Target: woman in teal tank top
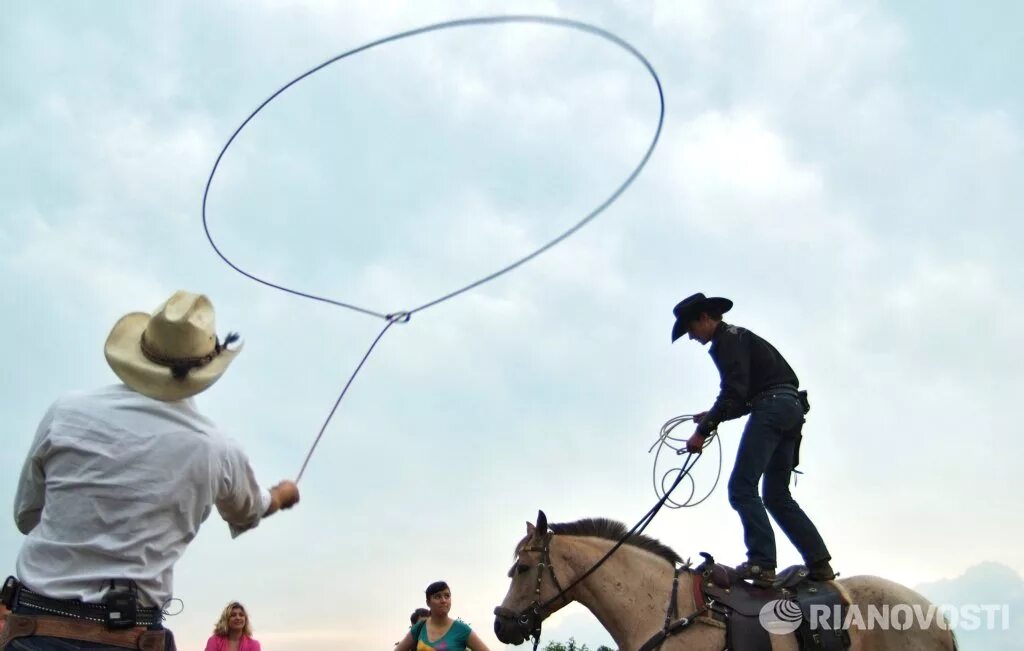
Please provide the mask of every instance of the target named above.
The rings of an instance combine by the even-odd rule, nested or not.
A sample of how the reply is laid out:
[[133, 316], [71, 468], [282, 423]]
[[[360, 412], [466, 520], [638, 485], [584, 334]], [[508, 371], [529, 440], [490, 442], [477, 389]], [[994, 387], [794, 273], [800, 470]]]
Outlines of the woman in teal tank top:
[[449, 613], [451, 606], [451, 592], [449, 586], [442, 580], [429, 585], [426, 590], [426, 602], [430, 612], [430, 617], [414, 625], [399, 644], [395, 647], [395, 651], [465, 651], [468, 647], [474, 651], [490, 651], [477, 634], [464, 622], [450, 618]]

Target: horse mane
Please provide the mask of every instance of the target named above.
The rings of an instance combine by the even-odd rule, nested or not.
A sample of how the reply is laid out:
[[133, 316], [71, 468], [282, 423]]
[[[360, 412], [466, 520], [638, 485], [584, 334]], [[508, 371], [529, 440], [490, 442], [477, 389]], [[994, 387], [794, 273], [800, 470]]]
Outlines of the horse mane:
[[[553, 523], [549, 525], [549, 529], [559, 535], [596, 537], [615, 542], [622, 540], [628, 532], [626, 526], [620, 522], [605, 518], [585, 518], [574, 522], [564, 523]], [[653, 553], [671, 564], [682, 564], [682, 560], [676, 552], [666, 545], [655, 539], [642, 534], [634, 534], [623, 543]]]

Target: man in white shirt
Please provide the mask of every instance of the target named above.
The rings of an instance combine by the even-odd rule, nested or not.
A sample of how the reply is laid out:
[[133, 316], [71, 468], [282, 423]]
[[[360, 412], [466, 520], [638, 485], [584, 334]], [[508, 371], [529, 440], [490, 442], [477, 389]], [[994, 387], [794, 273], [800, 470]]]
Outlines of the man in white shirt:
[[286, 480], [265, 491], [259, 486], [243, 449], [197, 410], [191, 397], [215, 383], [241, 349], [228, 347], [238, 336], [230, 333], [222, 343], [216, 335], [213, 305], [205, 296], [178, 291], [153, 314], [132, 313], [117, 321], [105, 344], [105, 359], [124, 384], [62, 396], [50, 407], [39, 425], [19, 480], [14, 509], [15, 523], [26, 536], [16, 564], [17, 580], [8, 580], [5, 600], [13, 612], [0, 638], [0, 649], [65, 649], [79, 641], [90, 649], [172, 649], [174, 640], [160, 628], [161, 610], [172, 597], [173, 567], [215, 506], [235, 536], [258, 525], [261, 519], [299, 502], [297, 484]]

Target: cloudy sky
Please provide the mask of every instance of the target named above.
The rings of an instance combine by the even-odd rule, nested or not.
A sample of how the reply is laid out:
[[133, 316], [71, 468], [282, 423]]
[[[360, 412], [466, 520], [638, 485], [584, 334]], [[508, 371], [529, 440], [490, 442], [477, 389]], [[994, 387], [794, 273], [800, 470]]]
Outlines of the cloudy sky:
[[[516, 273], [420, 314], [387, 334], [346, 399], [302, 481], [302, 505], [232, 542], [223, 523], [211, 518], [178, 567], [175, 588], [185, 610], [170, 621], [182, 648], [199, 648], [228, 599], [248, 604], [258, 638], [271, 650], [391, 648], [428, 582], [444, 577], [452, 585], [457, 613], [495, 647], [490, 612], [505, 594], [511, 549], [540, 507], [555, 522], [600, 515], [633, 523], [652, 503], [650, 444], [667, 418], [708, 408], [718, 376], [703, 347], [669, 343], [672, 304], [696, 290], [733, 298], [732, 320], [768, 338], [785, 354], [812, 395], [797, 497], [821, 528], [842, 574], [873, 573], [936, 592], [935, 600], [1022, 598], [1021, 429], [1013, 406], [1024, 391], [1018, 334], [1024, 326], [1024, 276], [1017, 262], [1024, 229], [1024, 89], [1019, 3], [780, 1], [757, 3], [702, 1], [585, 2], [520, 2], [514, 11], [575, 18], [612, 30], [644, 52], [663, 78], [666, 126], [648, 168], [619, 202], [577, 236]], [[125, 312], [152, 309], [177, 288], [207, 293], [216, 302], [220, 327], [243, 332], [246, 351], [198, 405], [245, 445], [263, 482], [293, 477], [339, 389], [383, 324], [377, 319], [267, 290], [227, 268], [204, 240], [200, 209], [204, 184], [220, 148], [245, 116], [282, 83], [333, 55], [388, 34], [447, 19], [512, 11], [505, 2], [252, 1], [95, 4], [9, 0], [0, 9], [0, 303], [6, 372], [0, 375], [5, 452], [0, 459], [0, 502], [12, 503], [18, 469], [39, 417], [57, 394], [115, 381], [100, 352], [109, 327]], [[643, 153], [657, 121], [657, 94], [642, 65], [599, 38], [548, 27], [514, 25], [448, 31], [402, 41], [328, 67], [279, 98], [245, 130], [223, 161], [209, 200], [210, 227], [219, 245], [239, 266], [274, 281], [387, 313], [419, 305], [516, 259], [581, 218], [617, 187]], [[732, 563], [744, 559], [739, 524], [722, 489], [697, 509], [663, 513], [648, 530], [687, 557], [705, 549]], [[575, 606], [553, 618], [545, 633], [594, 645], [609, 641], [586, 611]], [[10, 519], [0, 529], [0, 560], [12, 568], [21, 538]], [[728, 473], [742, 423], [721, 428]], [[1010, 634], [975, 648], [1024, 649]], [[705, 459], [697, 473], [702, 487], [713, 481], [713, 459]], [[798, 560], [782, 543], [780, 564]]]

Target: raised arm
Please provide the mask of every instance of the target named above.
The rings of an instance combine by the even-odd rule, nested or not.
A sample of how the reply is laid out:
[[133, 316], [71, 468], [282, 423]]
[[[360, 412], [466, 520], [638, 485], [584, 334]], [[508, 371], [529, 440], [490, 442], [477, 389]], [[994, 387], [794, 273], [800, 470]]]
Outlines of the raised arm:
[[220, 469], [216, 505], [221, 517], [229, 524], [233, 538], [257, 526], [262, 517], [271, 515], [279, 510], [291, 508], [299, 501], [299, 492], [294, 482], [282, 481], [268, 491], [262, 489], [256, 479], [247, 456], [235, 442], [227, 440], [220, 456]]

